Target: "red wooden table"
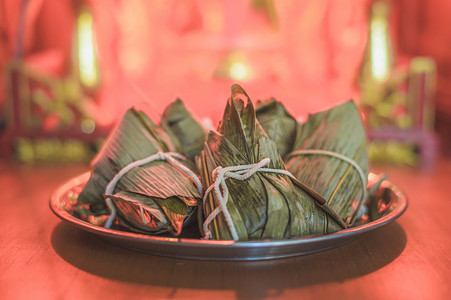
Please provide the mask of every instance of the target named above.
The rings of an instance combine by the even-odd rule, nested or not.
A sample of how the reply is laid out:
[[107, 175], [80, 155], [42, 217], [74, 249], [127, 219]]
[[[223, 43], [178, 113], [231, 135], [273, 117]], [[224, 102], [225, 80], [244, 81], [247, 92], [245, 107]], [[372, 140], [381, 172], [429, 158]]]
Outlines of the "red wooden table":
[[2, 158], [0, 162], [0, 225], [0, 299], [7, 299], [168, 299], [301, 299], [451, 299], [451, 195], [451, 160], [441, 158], [433, 171], [408, 168], [380, 166], [372, 169], [377, 172], [388, 172], [391, 181], [398, 185], [408, 195], [409, 205], [407, 211], [396, 221], [382, 228], [366, 234], [354, 241], [338, 248], [310, 255], [276, 260], [245, 262], [219, 262], [187, 260], [154, 256], [111, 245], [91, 234], [82, 231], [62, 222], [50, 211], [48, 203], [50, 194], [65, 181], [88, 170], [88, 165], [50, 165], [27, 166]]

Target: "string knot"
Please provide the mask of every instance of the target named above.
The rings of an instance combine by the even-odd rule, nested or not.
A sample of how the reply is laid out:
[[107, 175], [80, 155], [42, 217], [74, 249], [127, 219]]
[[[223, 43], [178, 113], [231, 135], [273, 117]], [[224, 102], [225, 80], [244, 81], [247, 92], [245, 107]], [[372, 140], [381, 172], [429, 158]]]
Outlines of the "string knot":
[[155, 156], [155, 160], [166, 160], [170, 157], [172, 157], [168, 154], [166, 154], [160, 151], [156, 153]]
[[203, 223], [204, 239], [211, 239], [212, 237], [211, 231], [207, 227], [218, 214], [222, 212], [233, 239], [238, 240], [239, 238], [230, 213], [227, 208], [227, 205], [229, 193], [226, 180], [230, 178], [243, 181], [247, 179], [258, 172], [269, 172], [282, 174], [290, 176], [291, 174], [284, 170], [263, 168], [270, 163], [270, 158], [263, 158], [260, 162], [253, 164], [225, 167], [219, 166], [212, 171], [212, 178], [214, 182], [206, 191], [203, 200], [204, 206], [210, 192], [214, 190], [215, 195], [219, 205], [213, 210]]

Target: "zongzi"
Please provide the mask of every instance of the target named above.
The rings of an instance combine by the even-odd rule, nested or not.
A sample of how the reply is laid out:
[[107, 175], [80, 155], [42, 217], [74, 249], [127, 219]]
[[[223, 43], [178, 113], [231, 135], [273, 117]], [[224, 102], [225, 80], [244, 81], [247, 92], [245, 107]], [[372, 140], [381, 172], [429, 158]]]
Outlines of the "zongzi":
[[326, 199], [328, 204], [342, 219], [348, 225], [352, 225], [366, 194], [368, 175], [368, 164], [365, 131], [357, 108], [352, 100], [332, 108], [309, 116], [308, 120], [299, 126], [294, 144], [293, 151], [286, 156], [286, 164], [289, 171], [299, 180], [320, 194]]
[[337, 222], [336, 218], [321, 208], [312, 196], [314, 192], [300, 188], [287, 172], [278, 152], [276, 143], [269, 138], [257, 120], [252, 102], [242, 88], [238, 85], [232, 85], [232, 97], [229, 98], [222, 120], [217, 130], [209, 133], [202, 153], [197, 162], [205, 187], [210, 187], [205, 194], [201, 217], [203, 231], [207, 238], [243, 240], [264, 239], [281, 239], [305, 236], [313, 234], [328, 233], [341, 229], [343, 224]]
[[[159, 233], [169, 231], [175, 235], [180, 234], [183, 225], [194, 212], [202, 192], [195, 184], [197, 176], [194, 170], [194, 164], [183, 156], [175, 152], [177, 143], [161, 127], [156, 124], [142, 112], [131, 107], [112, 131], [92, 164], [93, 170], [90, 178], [78, 198], [78, 209], [85, 214], [112, 214], [106, 223], [109, 228], [117, 210], [118, 223], [134, 231], [150, 233]], [[110, 188], [113, 181], [114, 185]]]
[[173, 142], [168, 134], [151, 120], [145, 113], [134, 108], [129, 108], [120, 121], [110, 133], [104, 144], [91, 163], [92, 171], [90, 178], [78, 198], [78, 202], [92, 204], [104, 203], [103, 194], [108, 183], [120, 170], [131, 162], [145, 158], [160, 151], [165, 152], [176, 152], [177, 150]]
[[194, 164], [178, 153], [164, 153], [160, 152], [149, 157], [131, 164], [119, 172], [120, 178], [115, 178], [116, 186], [107, 187], [104, 197], [113, 202], [119, 217], [119, 224], [135, 231], [157, 234], [168, 231], [177, 237], [181, 232], [184, 224], [188, 222], [193, 215], [202, 194], [202, 188], [199, 180], [194, 171]]

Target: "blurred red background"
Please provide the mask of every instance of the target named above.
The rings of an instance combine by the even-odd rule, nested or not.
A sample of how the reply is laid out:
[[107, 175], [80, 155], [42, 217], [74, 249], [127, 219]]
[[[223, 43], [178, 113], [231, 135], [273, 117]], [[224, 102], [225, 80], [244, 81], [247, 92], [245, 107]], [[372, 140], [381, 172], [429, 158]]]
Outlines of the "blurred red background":
[[[19, 60], [32, 70], [51, 78], [69, 77], [74, 71], [74, 41], [77, 17], [82, 9], [93, 15], [97, 59], [100, 67], [98, 71], [99, 85], [94, 87], [84, 87], [82, 92], [86, 108], [95, 120], [97, 128], [108, 128], [130, 105], [146, 102], [155, 115], [162, 112], [167, 103], [179, 96], [199, 117], [209, 117], [215, 125], [221, 115], [232, 83], [238, 82], [244, 87], [253, 100], [274, 96], [283, 102], [295, 116], [300, 117], [352, 98], [359, 100], [357, 78], [367, 39], [369, 0], [351, 0], [329, 1], [322, 0], [246, 1], [206, 1], [184, 0], [160, 1], [131, 0], [127, 1], [35, 0], [2, 0], [0, 8], [0, 66], [2, 70], [0, 101], [6, 120], [10, 112], [6, 107], [9, 83], [6, 68], [13, 60]], [[436, 61], [438, 74], [436, 95], [434, 99], [436, 114], [436, 129], [442, 138], [442, 149], [446, 154], [451, 152], [448, 140], [451, 126], [451, 92], [446, 88], [451, 82], [450, 64], [451, 26], [446, 26], [448, 16], [451, 12], [451, 3], [435, 0], [392, 0], [391, 5], [391, 31], [395, 57], [430, 56]], [[236, 75], [229, 73], [236, 64]], [[52, 126], [51, 118], [45, 124]]]

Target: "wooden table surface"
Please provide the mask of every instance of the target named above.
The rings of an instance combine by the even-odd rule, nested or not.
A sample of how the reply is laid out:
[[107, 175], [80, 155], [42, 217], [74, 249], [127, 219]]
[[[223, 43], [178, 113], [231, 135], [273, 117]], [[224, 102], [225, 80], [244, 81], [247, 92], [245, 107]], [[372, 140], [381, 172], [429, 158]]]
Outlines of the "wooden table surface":
[[409, 202], [408, 210], [395, 222], [367, 234], [344, 246], [310, 255], [276, 260], [245, 262], [220, 262], [188, 260], [154, 256], [117, 247], [61, 221], [50, 211], [48, 203], [50, 194], [60, 185], [69, 179], [88, 170], [87, 165], [50, 165], [30, 166], [18, 164], [6, 159], [0, 159], [0, 225], [0, 299], [234, 299], [447, 299], [451, 299], [451, 160], [441, 159], [434, 170], [428, 172], [416, 169], [399, 167], [373, 167], [376, 172], [388, 172], [391, 181], [398, 185], [407, 195]]

